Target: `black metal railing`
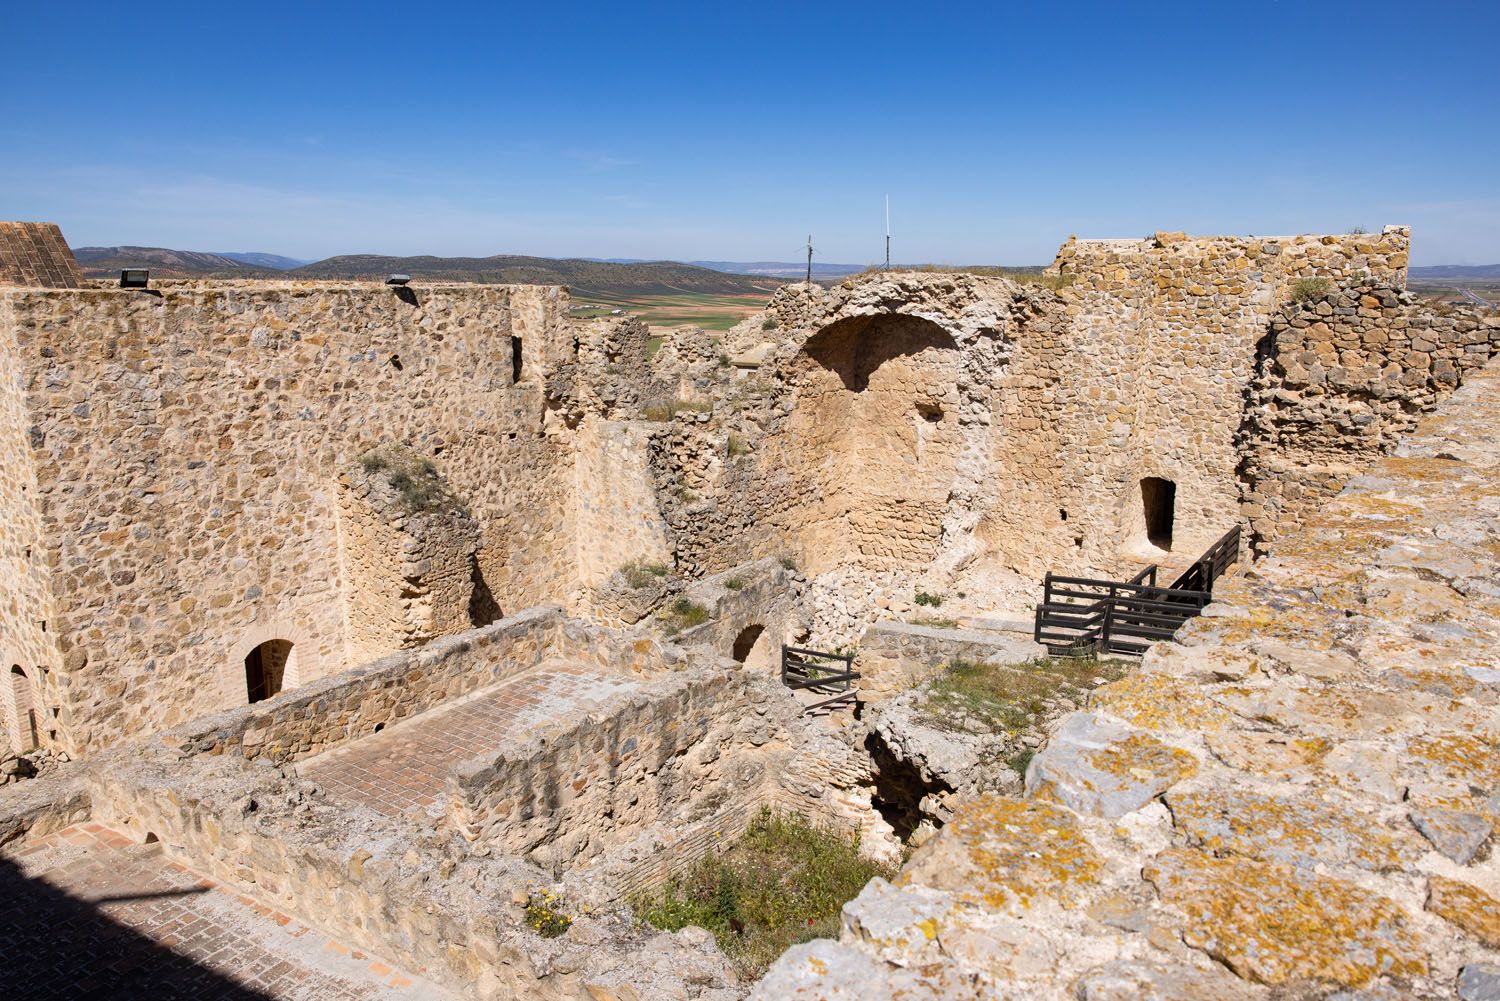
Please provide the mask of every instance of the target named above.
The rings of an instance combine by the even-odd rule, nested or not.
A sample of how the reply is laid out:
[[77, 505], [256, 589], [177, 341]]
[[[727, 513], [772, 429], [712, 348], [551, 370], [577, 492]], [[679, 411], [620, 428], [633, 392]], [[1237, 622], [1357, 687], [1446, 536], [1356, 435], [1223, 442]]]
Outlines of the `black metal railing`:
[[1158, 566], [1151, 565], [1126, 582], [1046, 574], [1043, 599], [1036, 609], [1034, 639], [1055, 654], [1100, 653], [1141, 655], [1154, 643], [1171, 638], [1184, 622], [1198, 614], [1212, 599], [1213, 583], [1239, 559], [1240, 529], [1235, 527], [1212, 546], [1167, 588], [1157, 585]]
[[794, 690], [808, 690], [817, 695], [831, 695], [831, 697], [803, 706], [804, 714], [852, 701], [855, 695], [854, 686], [861, 676], [853, 670], [853, 655], [782, 646], [781, 683]]

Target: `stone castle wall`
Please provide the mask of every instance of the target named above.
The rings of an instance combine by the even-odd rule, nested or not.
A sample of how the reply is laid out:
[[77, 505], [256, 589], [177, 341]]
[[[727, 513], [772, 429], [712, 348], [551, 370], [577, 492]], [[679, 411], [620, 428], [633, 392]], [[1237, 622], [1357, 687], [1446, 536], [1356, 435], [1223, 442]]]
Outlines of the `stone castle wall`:
[[0, 529], [0, 577], [5, 583], [0, 596], [0, 727], [9, 748], [20, 751], [31, 748], [34, 718], [38, 740], [47, 745], [57, 725], [48, 707], [57, 701], [55, 671], [61, 665], [57, 641], [58, 627], [51, 592], [51, 571], [44, 552], [39, 486], [31, 457], [31, 421], [22, 402], [23, 381], [17, 361], [17, 346], [9, 301], [0, 296], [0, 415]]
[[[75, 750], [167, 725], [244, 701], [243, 657], [256, 643], [272, 638], [292, 640], [301, 682], [335, 671], [351, 662], [345, 626], [346, 586], [338, 549], [337, 476], [372, 446], [398, 442], [431, 459], [481, 525], [478, 572], [502, 610], [526, 607], [573, 589], [571, 459], [564, 431], [547, 426], [544, 415], [545, 358], [570, 354], [558, 289], [439, 285], [396, 291], [374, 286], [249, 283], [166, 283], [154, 294], [115, 290], [8, 290], [3, 293], [12, 383], [23, 399], [7, 393], [7, 443], [36, 475], [39, 523], [31, 558], [17, 580], [48, 572], [59, 604], [50, 632], [57, 647], [39, 650], [34, 626], [6, 627], [5, 644], [28, 646], [16, 655], [67, 677], [56, 693], [64, 738]], [[529, 368], [513, 383], [511, 338], [520, 337]], [[26, 431], [17, 447], [17, 409]]]

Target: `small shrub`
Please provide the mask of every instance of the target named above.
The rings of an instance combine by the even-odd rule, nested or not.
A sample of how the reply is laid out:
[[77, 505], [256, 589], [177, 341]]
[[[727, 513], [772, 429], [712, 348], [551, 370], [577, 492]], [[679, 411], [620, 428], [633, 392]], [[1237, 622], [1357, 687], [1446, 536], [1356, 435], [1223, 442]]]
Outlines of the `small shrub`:
[[728, 457], [733, 457], [745, 454], [748, 450], [741, 438], [732, 433], [727, 436], [726, 451]]
[[1299, 279], [1292, 285], [1291, 296], [1294, 302], [1301, 303], [1326, 296], [1331, 287], [1330, 283], [1326, 278], [1315, 277]]
[[651, 586], [657, 581], [668, 576], [669, 568], [660, 564], [644, 564], [637, 561], [621, 568], [621, 572], [632, 589], [641, 590]]
[[1368, 231], [1365, 227], [1357, 225], [1349, 231], [1350, 235], [1364, 235], [1368, 233]]
[[950, 618], [919, 617], [914, 619], [910, 620], [911, 624], [925, 627], [943, 629], [949, 629], [956, 628], [958, 621]]
[[724, 587], [729, 590], [738, 592], [744, 588], [745, 584], [744, 580], [737, 576], [727, 578], [724, 582]]
[[369, 452], [359, 457], [359, 462], [362, 468], [367, 472], [373, 473], [384, 469], [388, 465], [385, 457], [378, 452]]
[[894, 878], [895, 869], [861, 857], [858, 838], [764, 810], [752, 822], [741, 839], [721, 855], [710, 854], [667, 885], [637, 895], [630, 901], [641, 920], [658, 929], [673, 932], [692, 924], [709, 930], [744, 981], [755, 979], [791, 945], [821, 937], [838, 937], [841, 907], [875, 877]]
[[727, 353], [721, 352], [718, 355], [717, 364], [719, 368], [727, 368], [732, 367], [732, 361], [730, 357]]
[[671, 635], [707, 622], [711, 616], [708, 608], [687, 598], [678, 598], [670, 605], [665, 617], [667, 632]]
[[411, 514], [446, 507], [463, 507], [447, 490], [433, 461], [415, 454], [402, 446], [391, 446], [362, 455], [358, 461], [363, 469], [372, 476], [384, 473], [386, 481], [397, 494], [401, 507]]
[[558, 908], [562, 898], [549, 891], [534, 891], [528, 896], [525, 907], [527, 925], [545, 938], [554, 938], [566, 933], [572, 922], [572, 918]]
[[770, 316], [766, 316], [762, 321], [761, 328], [764, 331], [770, 331], [778, 328], [778, 323], [776, 319]]
[[915, 603], [920, 606], [936, 608], [941, 606], [943, 602], [942, 596], [928, 593], [924, 591], [917, 591], [915, 597]]
[[787, 556], [784, 556], [779, 559], [780, 564], [782, 568], [788, 571], [794, 571], [797, 569], [795, 561], [791, 558]]

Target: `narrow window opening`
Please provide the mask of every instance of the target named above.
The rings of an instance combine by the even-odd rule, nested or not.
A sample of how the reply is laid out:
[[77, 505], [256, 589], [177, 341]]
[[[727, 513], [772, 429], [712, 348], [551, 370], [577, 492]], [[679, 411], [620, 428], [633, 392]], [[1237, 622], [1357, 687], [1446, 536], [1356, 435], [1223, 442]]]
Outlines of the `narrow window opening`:
[[1059, 509], [1059, 514], [1061, 522], [1066, 522], [1068, 519], [1068, 511], [1065, 509]]
[[283, 685], [286, 667], [293, 645], [289, 640], [269, 640], [255, 647], [244, 659], [248, 701], [253, 703], [270, 698], [280, 693]]
[[523, 364], [522, 338], [518, 336], [511, 336], [510, 340], [511, 352], [511, 381], [513, 385], [521, 380]]
[[1173, 481], [1156, 477], [1146, 477], [1141, 482], [1141, 490], [1144, 521], [1147, 540], [1159, 549], [1170, 550], [1172, 546], [1175, 506], [1176, 485]]
[[398, 355], [393, 354], [389, 359], [389, 364], [397, 371], [403, 371], [403, 365]]
[[943, 416], [941, 406], [935, 403], [927, 402], [919, 402], [916, 406], [917, 411], [920, 416], [929, 423], [937, 423], [941, 421]]

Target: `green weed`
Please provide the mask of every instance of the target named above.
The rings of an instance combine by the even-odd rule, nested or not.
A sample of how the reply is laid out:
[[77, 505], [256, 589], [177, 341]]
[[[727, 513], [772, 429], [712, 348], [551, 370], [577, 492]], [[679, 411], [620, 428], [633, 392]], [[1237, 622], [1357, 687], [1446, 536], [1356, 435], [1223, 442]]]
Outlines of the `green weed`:
[[667, 885], [640, 895], [631, 901], [639, 917], [655, 928], [672, 932], [692, 924], [710, 930], [744, 981], [759, 977], [788, 947], [817, 937], [838, 937], [841, 907], [877, 875], [893, 879], [896, 869], [860, 857], [858, 838], [763, 810], [739, 841], [721, 855], [707, 857]]

